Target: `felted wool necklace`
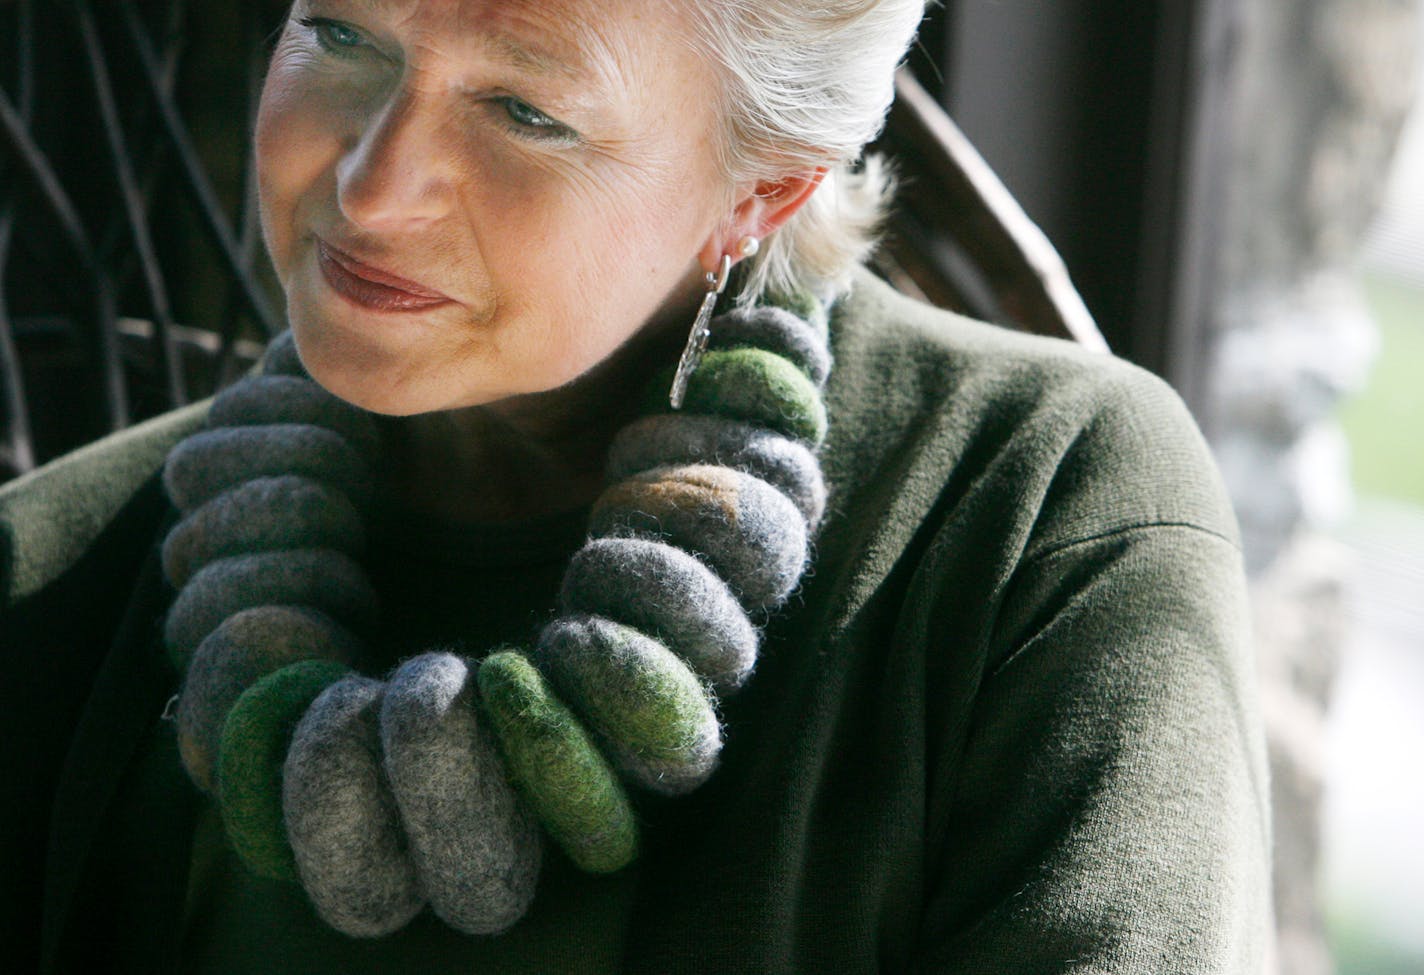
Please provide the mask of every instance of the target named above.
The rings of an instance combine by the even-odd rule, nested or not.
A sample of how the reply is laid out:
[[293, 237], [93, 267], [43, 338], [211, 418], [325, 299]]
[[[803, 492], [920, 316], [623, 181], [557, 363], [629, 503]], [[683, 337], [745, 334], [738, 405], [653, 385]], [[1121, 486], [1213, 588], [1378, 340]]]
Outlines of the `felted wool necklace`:
[[517, 922], [533, 900], [546, 836], [585, 871], [613, 872], [636, 857], [639, 831], [625, 783], [672, 796], [696, 788], [714, 771], [723, 738], [714, 699], [739, 687], [753, 670], [760, 634], [752, 619], [778, 607], [799, 583], [826, 494], [815, 452], [827, 431], [821, 395], [830, 367], [824, 314], [815, 302], [800, 302], [797, 313], [771, 305], [735, 310], [714, 320], [710, 348], [690, 378], [681, 412], [651, 409], [616, 435], [607, 461], [607, 488], [593, 505], [586, 544], [573, 556], [563, 579], [557, 614], [529, 648], [498, 648], [479, 661], [436, 650], [407, 659], [382, 681], [353, 671], [377, 598], [359, 562], [381, 438], [373, 417], [330, 395], [304, 374], [288, 332], [269, 347], [262, 370], [216, 396], [205, 429], [174, 447], [164, 470], [165, 487], [182, 517], [163, 543], [164, 573], [179, 592], [165, 623], [165, 646], [183, 678], [176, 711], [181, 758], [193, 782], [217, 800], [231, 845], [249, 869], [266, 877], [300, 881], [321, 918], [349, 936], [381, 936], [403, 927], [426, 906], [458, 931], [494, 934]]

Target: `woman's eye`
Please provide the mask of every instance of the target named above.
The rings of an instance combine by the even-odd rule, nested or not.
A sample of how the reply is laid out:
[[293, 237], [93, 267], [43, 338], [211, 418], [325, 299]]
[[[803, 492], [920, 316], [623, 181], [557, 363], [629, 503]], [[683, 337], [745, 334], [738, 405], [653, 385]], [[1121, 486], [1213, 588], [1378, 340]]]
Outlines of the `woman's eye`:
[[310, 17], [301, 19], [299, 23], [310, 30], [315, 36], [319, 44], [327, 51], [338, 56], [349, 57], [365, 45], [361, 33], [354, 28], [341, 22], [325, 18]]
[[578, 141], [578, 135], [573, 130], [520, 99], [508, 96], [497, 99], [509, 121], [511, 130], [523, 137], [547, 142], [572, 143]]

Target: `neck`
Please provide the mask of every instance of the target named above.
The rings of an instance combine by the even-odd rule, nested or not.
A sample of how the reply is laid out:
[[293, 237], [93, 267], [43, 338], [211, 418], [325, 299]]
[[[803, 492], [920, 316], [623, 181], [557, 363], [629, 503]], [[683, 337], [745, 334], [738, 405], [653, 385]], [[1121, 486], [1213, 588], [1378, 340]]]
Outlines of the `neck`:
[[575, 509], [591, 503], [604, 488], [604, 460], [613, 437], [638, 414], [642, 392], [660, 369], [675, 361], [690, 313], [662, 316], [642, 329], [606, 360], [571, 383], [554, 390], [518, 396], [475, 407], [385, 421], [386, 460], [382, 490], [393, 504], [456, 523], [518, 520]]

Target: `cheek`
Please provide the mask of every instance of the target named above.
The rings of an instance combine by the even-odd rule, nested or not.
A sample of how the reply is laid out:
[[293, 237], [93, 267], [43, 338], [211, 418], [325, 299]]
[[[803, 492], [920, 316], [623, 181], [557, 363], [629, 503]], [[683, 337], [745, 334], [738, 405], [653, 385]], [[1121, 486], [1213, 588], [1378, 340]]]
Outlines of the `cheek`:
[[341, 137], [329, 120], [341, 117], [336, 106], [329, 105], [307, 85], [301, 83], [300, 74], [275, 59], [263, 89], [254, 134], [255, 161], [258, 179], [259, 209], [265, 239], [280, 280], [285, 284], [295, 241], [296, 213], [304, 194], [318, 183], [331, 166]]
[[680, 207], [671, 201], [640, 200], [637, 208], [626, 202], [599, 210], [583, 226], [582, 240], [573, 243], [577, 256], [566, 249], [568, 273], [551, 285], [561, 290], [565, 301], [564, 314], [550, 321], [550, 332], [542, 351], [547, 361], [559, 363], [562, 380], [571, 379], [596, 365], [667, 309], [670, 300], [676, 304], [692, 294], [696, 240], [688, 230], [692, 202]]

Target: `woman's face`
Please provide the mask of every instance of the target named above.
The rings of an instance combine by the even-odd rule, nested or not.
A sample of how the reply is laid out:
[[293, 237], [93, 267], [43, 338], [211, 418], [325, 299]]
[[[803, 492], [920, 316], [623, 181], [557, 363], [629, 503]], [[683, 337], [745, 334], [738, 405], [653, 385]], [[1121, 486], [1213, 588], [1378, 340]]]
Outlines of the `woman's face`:
[[306, 367], [331, 392], [366, 409], [396, 415], [471, 406], [562, 386], [601, 362], [637, 331], [685, 315], [721, 245], [734, 196], [715, 168], [714, 75], [680, 39], [675, 3], [637, 0], [297, 0], [270, 67], [259, 112], [256, 141], [263, 233], [287, 297], [289, 317]]

